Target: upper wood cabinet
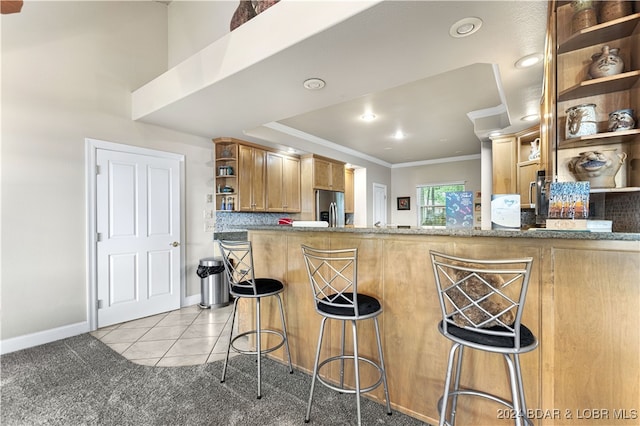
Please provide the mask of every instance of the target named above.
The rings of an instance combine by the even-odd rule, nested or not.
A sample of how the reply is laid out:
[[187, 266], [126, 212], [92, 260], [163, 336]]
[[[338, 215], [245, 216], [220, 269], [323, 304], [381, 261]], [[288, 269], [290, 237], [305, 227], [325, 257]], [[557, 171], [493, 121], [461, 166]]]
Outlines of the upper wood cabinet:
[[[521, 197], [521, 208], [535, 208], [535, 196], [534, 187], [537, 177], [537, 173], [541, 168], [541, 164], [545, 164], [543, 158], [544, 154], [540, 149], [540, 127], [536, 126], [516, 134], [517, 155], [516, 174], [517, 189], [516, 193], [519, 193]], [[539, 153], [535, 158], [531, 157], [532, 151], [532, 145], [534, 143]]]
[[[300, 197], [300, 161], [299, 157], [272, 151], [267, 148], [237, 139], [224, 137], [214, 139], [216, 160], [216, 210], [255, 212], [287, 212], [296, 213], [300, 211], [301, 202]], [[231, 202], [232, 208], [228, 208]]]
[[539, 157], [529, 159], [533, 142], [540, 148], [540, 132], [539, 127], [535, 126], [519, 133], [497, 137], [492, 140], [493, 184], [492, 194], [520, 194], [522, 208], [533, 208], [535, 201], [532, 191], [531, 183], [536, 181], [537, 173], [543, 160]]
[[312, 154], [301, 156], [300, 165], [301, 210], [300, 220], [316, 220], [315, 203], [315, 190], [318, 189], [345, 192], [345, 163]]
[[354, 170], [349, 168], [345, 168], [345, 189], [344, 193], [345, 205], [345, 213], [354, 213]]
[[239, 145], [238, 176], [238, 206], [240, 211], [266, 211], [265, 181], [266, 173], [266, 150], [248, 146]]
[[215, 176], [215, 191], [216, 195], [215, 200], [216, 210], [226, 210], [230, 211], [237, 210], [238, 180], [237, 182], [238, 160], [238, 144], [229, 139], [218, 141], [215, 145], [215, 168], [214, 172]]
[[345, 163], [314, 155], [306, 155], [302, 157], [302, 161], [312, 163], [312, 180], [314, 189], [320, 189], [344, 192], [345, 190], [345, 177], [344, 170]]
[[286, 156], [270, 152], [267, 152], [267, 167], [266, 171], [267, 185], [266, 195], [267, 197], [267, 211], [272, 212], [290, 212], [294, 213], [300, 211], [300, 162], [299, 158]]
[[492, 161], [493, 167], [492, 194], [512, 194], [516, 192], [516, 153], [517, 151], [515, 135], [508, 135], [492, 139]]

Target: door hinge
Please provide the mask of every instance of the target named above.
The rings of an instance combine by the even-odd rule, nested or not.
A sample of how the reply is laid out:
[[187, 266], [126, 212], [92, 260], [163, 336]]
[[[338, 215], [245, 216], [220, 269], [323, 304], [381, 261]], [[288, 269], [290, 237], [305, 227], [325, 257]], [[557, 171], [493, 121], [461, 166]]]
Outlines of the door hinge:
[[102, 299], [98, 299], [97, 302], [97, 308], [99, 309], [103, 309], [104, 305], [104, 304]]
[[96, 175], [99, 175], [101, 173], [101, 169], [100, 165], [96, 165]]
[[102, 239], [102, 234], [100, 233], [96, 233], [96, 242], [100, 242]]

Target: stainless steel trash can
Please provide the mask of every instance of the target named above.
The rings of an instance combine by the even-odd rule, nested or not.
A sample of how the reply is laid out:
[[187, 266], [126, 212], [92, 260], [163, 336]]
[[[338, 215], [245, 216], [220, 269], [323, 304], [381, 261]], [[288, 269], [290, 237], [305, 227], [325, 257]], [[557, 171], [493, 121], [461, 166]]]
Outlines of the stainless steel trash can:
[[230, 298], [226, 275], [224, 271], [224, 265], [221, 257], [210, 257], [201, 259], [198, 267], [197, 274], [201, 279], [201, 302], [199, 306], [204, 309], [209, 308], [217, 308], [227, 306]]

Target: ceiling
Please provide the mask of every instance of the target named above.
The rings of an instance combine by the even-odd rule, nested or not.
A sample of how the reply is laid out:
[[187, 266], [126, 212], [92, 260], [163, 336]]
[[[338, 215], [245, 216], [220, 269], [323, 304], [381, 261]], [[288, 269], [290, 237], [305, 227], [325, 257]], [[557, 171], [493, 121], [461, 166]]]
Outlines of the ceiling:
[[[279, 147], [292, 147], [304, 153], [322, 146], [389, 167], [476, 155], [480, 154], [480, 140], [488, 140], [489, 131], [500, 129], [507, 133], [520, 131], [538, 123], [522, 121], [522, 117], [539, 112], [542, 89], [542, 62], [528, 69], [515, 68], [515, 62], [523, 56], [543, 53], [548, 5], [545, 1], [385, 1], [373, 5], [361, 12], [222, 80], [211, 87], [189, 95], [179, 102], [140, 119], [208, 137], [231, 136]], [[468, 16], [482, 19], [481, 29], [468, 37], [456, 38], [449, 35], [450, 26]], [[327, 83], [323, 89], [312, 92], [302, 87], [303, 80], [314, 77]], [[360, 118], [365, 111], [375, 114], [376, 120], [367, 123]], [[393, 138], [398, 130], [407, 136], [401, 140]], [[267, 19], [268, 11], [262, 14], [253, 19]]]

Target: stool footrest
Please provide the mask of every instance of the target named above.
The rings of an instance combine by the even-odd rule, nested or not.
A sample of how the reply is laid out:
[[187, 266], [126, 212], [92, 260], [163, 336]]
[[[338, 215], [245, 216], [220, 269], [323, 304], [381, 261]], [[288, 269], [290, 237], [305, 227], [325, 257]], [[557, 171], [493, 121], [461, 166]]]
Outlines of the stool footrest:
[[[331, 357], [324, 360], [318, 365], [318, 373], [316, 376], [319, 382], [325, 386], [335, 391], [350, 394], [355, 394], [356, 390], [353, 388], [347, 388], [343, 386], [339, 386], [326, 380], [320, 376], [320, 371], [323, 366], [332, 362], [347, 360], [348, 359], [354, 361], [354, 355], [339, 355], [337, 356]], [[360, 393], [366, 393], [380, 386], [383, 382], [383, 371], [379, 364], [374, 361], [359, 355], [358, 360], [368, 363], [377, 369], [380, 375], [378, 379], [374, 384], [365, 387], [361, 386], [360, 389]]]
[[[483, 398], [488, 399], [506, 406], [514, 410], [513, 402], [494, 395], [489, 393], [472, 389], [461, 389], [456, 391], [452, 391], [448, 393], [449, 397], [465, 395], [474, 396]], [[444, 396], [441, 397], [438, 402], [438, 412], [441, 416], [441, 409]], [[533, 423], [528, 419], [524, 413], [522, 415], [523, 420], [529, 425], [533, 425]], [[444, 423], [448, 425], [447, 421]]]
[[[274, 351], [278, 349], [283, 346], [285, 342], [285, 338], [284, 333], [276, 330], [262, 329], [261, 332], [263, 334], [271, 334], [279, 336], [281, 339], [277, 344], [269, 348], [263, 349], [259, 351], [260, 354], [266, 354]], [[249, 330], [251, 331], [244, 332], [234, 337], [231, 342], [231, 347], [235, 352], [248, 355], [258, 355], [258, 348], [254, 350], [248, 350], [239, 348], [234, 345], [237, 340], [245, 336], [253, 334], [257, 334], [257, 330]]]

